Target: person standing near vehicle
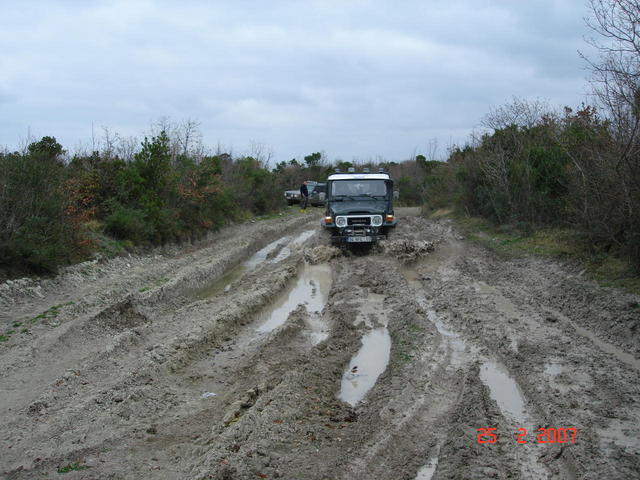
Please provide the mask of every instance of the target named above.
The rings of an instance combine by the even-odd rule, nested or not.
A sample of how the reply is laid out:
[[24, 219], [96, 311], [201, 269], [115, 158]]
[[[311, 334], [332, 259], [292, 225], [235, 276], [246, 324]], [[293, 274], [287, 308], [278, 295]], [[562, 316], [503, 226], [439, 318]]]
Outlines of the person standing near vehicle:
[[306, 181], [304, 181], [301, 186], [300, 188], [301, 200], [300, 198], [301, 211], [303, 212], [306, 210], [308, 199], [309, 194]]

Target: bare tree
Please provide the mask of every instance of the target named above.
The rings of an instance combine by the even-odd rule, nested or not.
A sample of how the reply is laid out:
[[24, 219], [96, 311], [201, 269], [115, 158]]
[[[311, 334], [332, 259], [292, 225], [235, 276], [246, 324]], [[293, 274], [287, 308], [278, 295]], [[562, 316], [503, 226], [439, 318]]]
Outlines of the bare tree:
[[549, 106], [547, 102], [539, 99], [532, 100], [528, 100], [516, 97], [512, 97], [512, 101], [501, 106], [491, 108], [489, 113], [485, 116], [481, 122], [481, 126], [495, 130], [505, 128], [514, 125], [530, 128], [537, 124], [545, 113], [549, 111]]
[[591, 81], [598, 106], [604, 112], [609, 123], [608, 132], [612, 139], [608, 149], [585, 155], [574, 161], [582, 167], [585, 193], [592, 200], [588, 210], [591, 222], [597, 232], [601, 231], [606, 233], [611, 243], [618, 246], [626, 246], [640, 271], [640, 0], [589, 0], [591, 15], [585, 20], [595, 36], [586, 40], [597, 50], [599, 55], [592, 59], [581, 53], [591, 69]]
[[271, 167], [270, 163], [272, 158], [274, 154], [272, 148], [265, 144], [260, 142], [250, 141], [249, 156], [257, 160], [261, 166], [266, 167]]
[[138, 138], [133, 136], [123, 137], [119, 136], [118, 139], [117, 153], [119, 157], [127, 162], [131, 162], [139, 148], [140, 142]]
[[593, 90], [600, 105], [608, 114], [613, 123], [618, 140], [623, 146], [620, 161], [629, 162], [631, 156], [635, 156], [640, 132], [640, 0], [590, 0], [589, 5], [593, 16], [585, 19], [586, 23], [598, 37], [586, 40], [600, 53], [598, 59], [591, 59], [581, 53], [591, 69]]
[[197, 151], [202, 150], [202, 135], [199, 129], [201, 124], [197, 121], [188, 118], [180, 123], [175, 130], [176, 131], [177, 141], [181, 148], [181, 154], [185, 156], [192, 155]]
[[102, 141], [101, 156], [106, 159], [111, 159], [115, 154], [119, 137], [117, 133], [112, 133], [108, 127], [104, 126], [102, 128], [103, 132]]

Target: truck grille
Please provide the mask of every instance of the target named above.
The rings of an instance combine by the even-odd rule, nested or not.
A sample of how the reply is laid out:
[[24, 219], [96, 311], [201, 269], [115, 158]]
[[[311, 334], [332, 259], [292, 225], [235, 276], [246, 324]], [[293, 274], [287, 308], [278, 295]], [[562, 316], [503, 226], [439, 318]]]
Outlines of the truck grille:
[[371, 221], [371, 218], [367, 216], [368, 217], [349, 217], [347, 220], [349, 225], [355, 226], [359, 226], [370, 225]]

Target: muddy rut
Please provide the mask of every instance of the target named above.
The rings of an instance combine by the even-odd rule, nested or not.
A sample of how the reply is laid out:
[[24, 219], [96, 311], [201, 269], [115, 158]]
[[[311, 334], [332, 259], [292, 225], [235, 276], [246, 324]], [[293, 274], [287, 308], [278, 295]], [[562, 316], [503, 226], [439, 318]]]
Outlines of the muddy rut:
[[399, 225], [386, 241], [369, 251], [330, 248], [316, 212], [233, 226], [196, 244], [72, 267], [54, 279], [13, 281], [0, 285], [0, 324], [7, 336], [0, 344], [0, 472], [7, 479], [61, 478], [78, 479], [488, 479], [640, 479], [640, 298], [600, 287], [583, 277], [579, 268], [536, 258], [503, 258], [465, 240], [448, 222], [423, 219], [415, 209], [399, 209]]

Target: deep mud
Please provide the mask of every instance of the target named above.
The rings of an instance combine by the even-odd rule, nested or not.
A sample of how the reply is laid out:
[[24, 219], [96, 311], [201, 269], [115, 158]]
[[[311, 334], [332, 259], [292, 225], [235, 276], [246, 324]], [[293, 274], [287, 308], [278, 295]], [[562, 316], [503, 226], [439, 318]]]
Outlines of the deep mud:
[[[316, 212], [231, 227], [196, 245], [72, 267], [55, 279], [14, 281], [0, 285], [0, 324], [9, 337], [0, 344], [0, 449], [0, 471], [8, 479], [60, 478], [81, 479], [486, 479], [640, 479], [640, 298], [596, 286], [574, 267], [536, 258], [502, 258], [462, 239], [447, 221], [425, 221], [416, 210], [398, 209], [399, 224], [387, 242], [367, 252], [350, 252], [328, 246]], [[495, 428], [496, 443], [478, 443], [480, 428]]]

